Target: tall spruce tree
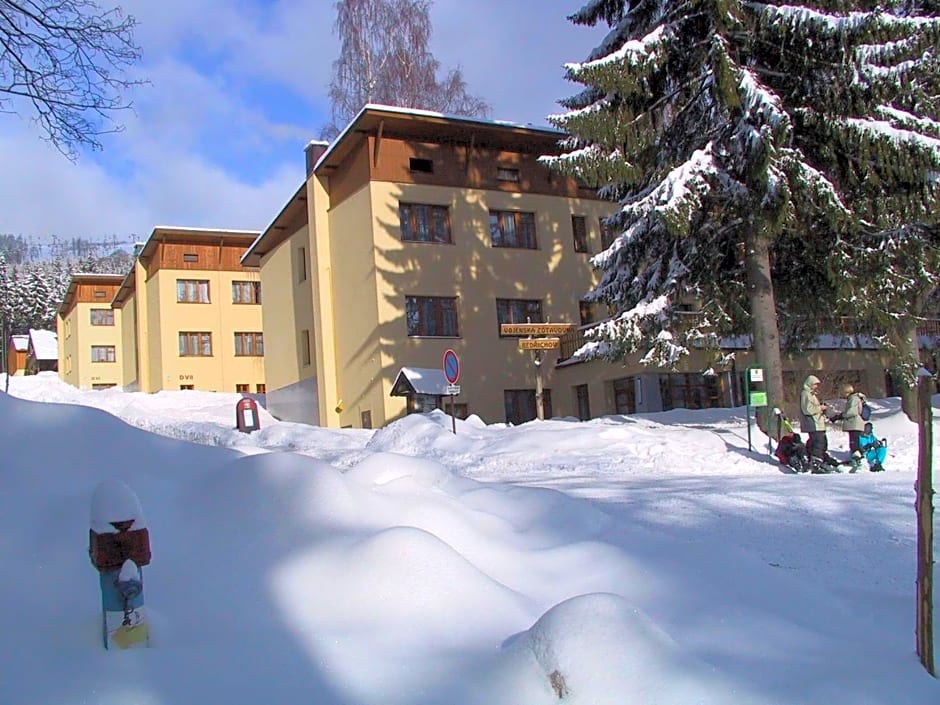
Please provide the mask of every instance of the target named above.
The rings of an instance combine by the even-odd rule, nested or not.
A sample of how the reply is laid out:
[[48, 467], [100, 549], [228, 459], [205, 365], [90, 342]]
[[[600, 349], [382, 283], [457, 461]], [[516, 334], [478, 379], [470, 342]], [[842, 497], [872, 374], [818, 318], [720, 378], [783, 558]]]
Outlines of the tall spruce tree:
[[[693, 346], [712, 346], [721, 335], [751, 333], [758, 362], [765, 368], [770, 406], [783, 406], [781, 338], [796, 340], [820, 330], [812, 321], [825, 322], [838, 303], [832, 251], [841, 236], [857, 232], [862, 219], [847, 177], [883, 171], [874, 163], [883, 157], [909, 167], [911, 159], [937, 167], [937, 150], [909, 149], [909, 142], [874, 139], [875, 123], [888, 122], [897, 130], [902, 119], [880, 110], [883, 105], [903, 106], [913, 116], [933, 117], [931, 102], [907, 98], [914, 89], [902, 79], [905, 73], [935, 68], [939, 24], [909, 3], [838, 3], [796, 4], [710, 0], [590, 0], [569, 19], [578, 24], [606, 23], [612, 30], [585, 62], [567, 66], [568, 78], [586, 88], [562, 103], [569, 111], [549, 119], [570, 134], [565, 155], [545, 158], [550, 165], [597, 187], [622, 207], [609, 221], [619, 235], [593, 262], [602, 272], [592, 298], [612, 304], [619, 314], [601, 328], [587, 354], [615, 359], [645, 349], [647, 362], [670, 367]], [[934, 126], [904, 117], [905, 129], [927, 140]], [[702, 306], [695, 316], [686, 315], [681, 305], [693, 299]], [[927, 199], [934, 198], [933, 187], [921, 178]], [[879, 206], [890, 211], [895, 205], [888, 200]]]

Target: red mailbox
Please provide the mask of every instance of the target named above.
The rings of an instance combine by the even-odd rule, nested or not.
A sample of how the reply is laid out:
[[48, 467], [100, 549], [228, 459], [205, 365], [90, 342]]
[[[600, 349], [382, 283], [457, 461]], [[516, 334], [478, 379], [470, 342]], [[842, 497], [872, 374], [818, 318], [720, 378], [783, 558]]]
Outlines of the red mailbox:
[[236, 419], [237, 429], [244, 433], [249, 433], [260, 429], [260, 418], [257, 403], [249, 397], [245, 397], [238, 401], [236, 408]]

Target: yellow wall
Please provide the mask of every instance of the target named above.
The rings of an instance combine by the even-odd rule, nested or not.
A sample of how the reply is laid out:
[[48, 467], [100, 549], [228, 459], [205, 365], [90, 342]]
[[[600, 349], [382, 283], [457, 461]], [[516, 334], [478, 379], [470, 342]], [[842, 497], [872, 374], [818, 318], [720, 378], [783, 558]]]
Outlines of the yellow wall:
[[[461, 395], [456, 399], [490, 422], [505, 420], [504, 389], [535, 389], [535, 369], [532, 352], [518, 350], [518, 338], [500, 338], [495, 299], [541, 299], [544, 316], [554, 322], [579, 324], [579, 301], [594, 282], [588, 254], [574, 252], [571, 215], [586, 215], [590, 252], [600, 251], [599, 216], [608, 214], [614, 206], [605, 202], [478, 190], [371, 182], [368, 208], [361, 204], [365, 191], [343, 202], [333, 213], [336, 242], [341, 232], [368, 232], [368, 223], [361, 222], [371, 209], [375, 224], [372, 262], [362, 256], [362, 246], [334, 247], [337, 272], [344, 270], [344, 289], [337, 289], [337, 310], [354, 312], [353, 319], [362, 319], [362, 325], [345, 325], [346, 315], [337, 317], [337, 351], [357, 352], [358, 357], [340, 353], [339, 360], [350, 361], [345, 374], [370, 388], [358, 391], [361, 398], [382, 404], [382, 414], [373, 411], [373, 422], [378, 426], [404, 413], [404, 400], [388, 395], [401, 366], [440, 368], [444, 350], [454, 348], [461, 360]], [[405, 320], [405, 295], [458, 297], [459, 338], [408, 338]], [[453, 245], [401, 242], [398, 201], [449, 205]], [[537, 250], [492, 247], [489, 232], [489, 210], [529, 211], [536, 213]], [[361, 289], [374, 281], [381, 354], [377, 379], [373, 359], [374, 339], [365, 330], [373, 315]], [[544, 363], [545, 388], [552, 388], [552, 364]], [[375, 268], [374, 273], [363, 271], [363, 259]]]
[[[179, 389], [181, 385], [193, 385], [196, 390], [234, 392], [238, 383], [249, 384], [252, 392], [265, 381], [263, 357], [253, 356], [235, 357], [234, 332], [262, 332], [261, 305], [232, 304], [232, 281], [261, 281], [257, 272], [242, 272], [160, 269], [146, 283], [149, 300], [147, 304], [148, 319], [147, 334], [150, 344], [150, 386], [146, 391]], [[191, 356], [182, 357], [179, 353], [179, 332], [209, 332], [212, 336], [212, 355], [207, 357]], [[177, 279], [209, 280], [209, 304], [177, 303]], [[161, 332], [154, 336], [155, 328]]]
[[[109, 309], [109, 304], [80, 302], [73, 305], [65, 317], [57, 316], [57, 328], [59, 352], [59, 375], [62, 380], [80, 389], [91, 389], [96, 385], [104, 385], [123, 386], [122, 368], [122, 331], [119, 314], [115, 312], [115, 324], [111, 326], [93, 326], [90, 322], [92, 309]], [[92, 346], [113, 346], [115, 350], [115, 362], [92, 362]]]
[[139, 389], [138, 370], [137, 337], [136, 294], [131, 294], [122, 307], [115, 310], [116, 320], [120, 320], [121, 337], [122, 385], [133, 392]]

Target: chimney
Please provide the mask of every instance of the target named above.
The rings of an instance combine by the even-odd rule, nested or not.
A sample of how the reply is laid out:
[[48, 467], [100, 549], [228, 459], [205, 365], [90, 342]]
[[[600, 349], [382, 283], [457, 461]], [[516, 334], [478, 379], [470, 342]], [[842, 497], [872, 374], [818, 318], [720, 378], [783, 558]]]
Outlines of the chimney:
[[330, 142], [314, 140], [307, 144], [305, 148], [306, 166], [306, 176], [309, 178], [313, 171], [314, 167], [319, 159], [326, 151]]

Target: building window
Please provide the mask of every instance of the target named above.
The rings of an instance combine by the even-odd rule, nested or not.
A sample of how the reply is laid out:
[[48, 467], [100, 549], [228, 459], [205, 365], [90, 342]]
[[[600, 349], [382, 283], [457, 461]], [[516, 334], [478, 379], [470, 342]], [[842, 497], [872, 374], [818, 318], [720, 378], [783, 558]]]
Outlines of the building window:
[[583, 384], [575, 386], [575, 394], [578, 417], [581, 421], [585, 421], [591, 419], [589, 395], [589, 389], [587, 384]]
[[434, 297], [406, 296], [406, 313], [407, 335], [413, 337], [459, 337], [459, 332], [456, 305], [457, 297]]
[[106, 298], [107, 294], [105, 291], [99, 290], [95, 290], [94, 293], [94, 298], [101, 299]]
[[311, 363], [311, 356], [310, 335], [309, 330], [304, 329], [300, 333], [301, 359], [303, 367], [308, 367]]
[[720, 387], [716, 376], [710, 375], [678, 373], [660, 376], [660, 393], [664, 412], [677, 408], [694, 409], [713, 408], [721, 406], [721, 400]]
[[444, 206], [404, 203], [399, 203], [401, 237], [402, 241], [440, 243], [452, 244], [449, 214], [449, 209]]
[[113, 363], [116, 359], [115, 346], [111, 345], [107, 345], [103, 346], [91, 346], [91, 361], [94, 363]]
[[431, 159], [421, 158], [409, 158], [409, 170], [413, 172], [429, 173], [433, 173], [433, 162]]
[[183, 253], [183, 262], [188, 263], [194, 263], [198, 262], [198, 255], [194, 253]]
[[250, 393], [250, 384], [235, 384], [236, 390], [235, 388], [236, 393]]
[[92, 383], [92, 390], [102, 390], [112, 388], [116, 386], [114, 383]]
[[638, 378], [632, 377], [618, 378], [612, 382], [615, 406], [615, 413], [620, 414], [632, 414], [637, 412], [637, 401], [635, 392]]
[[[496, 299], [498, 325], [512, 323], [543, 323], [542, 310], [542, 302], [538, 300], [508, 299]], [[508, 337], [520, 337], [518, 336], [504, 336]]]
[[235, 346], [235, 356], [263, 356], [263, 334], [259, 332], [237, 332], [234, 334]]
[[579, 302], [579, 313], [580, 325], [583, 326], [590, 325], [596, 321], [596, 304], [593, 302], [583, 300]]
[[296, 266], [298, 283], [301, 283], [307, 280], [307, 270], [306, 247], [299, 247], [297, 250], [297, 261]]
[[371, 410], [366, 410], [361, 412], [361, 429], [372, 429], [372, 423]]
[[607, 223], [607, 219], [602, 217], [599, 221], [600, 225], [601, 243], [602, 250], [605, 250], [611, 246], [616, 238], [617, 235], [616, 230], [613, 226]]
[[177, 301], [181, 303], [210, 303], [209, 290], [209, 280], [177, 280]]
[[588, 253], [587, 229], [585, 216], [573, 215], [571, 218], [573, 234], [573, 242], [575, 252]]
[[232, 281], [232, 302], [235, 304], [261, 304], [261, 286], [260, 282], [252, 281]]
[[520, 180], [520, 172], [518, 168], [497, 167], [497, 179], [500, 181], [513, 182], [518, 183]]
[[211, 332], [179, 332], [179, 354], [182, 357], [195, 356], [212, 356]]
[[[518, 389], [516, 390], [504, 390], [504, 404], [507, 423], [518, 424], [537, 419], [536, 393], [534, 389]], [[552, 414], [550, 389], [543, 389], [543, 409], [545, 418], [550, 418]]]
[[93, 326], [114, 326], [114, 313], [113, 309], [90, 309], [90, 324]]
[[179, 385], [179, 389], [182, 390], [194, 390], [194, 385], [190, 384], [181, 384], [183, 385]]
[[259, 394], [265, 394], [266, 392], [266, 385], [262, 383], [258, 383], [260, 384], [256, 384], [256, 393]]
[[490, 211], [490, 233], [493, 247], [502, 247], [532, 249], [537, 249], [537, 244], [534, 213], [528, 212], [496, 211]]

